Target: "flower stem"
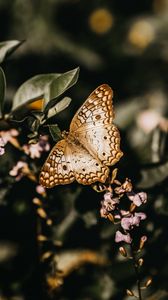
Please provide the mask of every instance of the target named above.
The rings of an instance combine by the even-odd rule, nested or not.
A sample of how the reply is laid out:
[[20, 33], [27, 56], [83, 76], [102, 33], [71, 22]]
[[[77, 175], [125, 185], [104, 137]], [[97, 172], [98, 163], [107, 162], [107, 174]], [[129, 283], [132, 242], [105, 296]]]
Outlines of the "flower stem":
[[137, 288], [138, 292], [139, 300], [144, 300], [142, 299], [141, 288], [141, 281], [140, 279], [139, 268], [137, 264], [136, 256], [134, 251], [133, 246], [134, 245], [130, 244], [131, 249], [131, 253], [134, 267], [135, 272], [137, 280]]

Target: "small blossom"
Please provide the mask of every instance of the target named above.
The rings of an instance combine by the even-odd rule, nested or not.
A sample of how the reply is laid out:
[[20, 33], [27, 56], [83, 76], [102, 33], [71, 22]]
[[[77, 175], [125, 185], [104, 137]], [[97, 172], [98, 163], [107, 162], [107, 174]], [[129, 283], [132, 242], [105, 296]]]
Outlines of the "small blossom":
[[12, 170], [10, 170], [9, 175], [13, 176], [14, 178], [15, 176], [16, 181], [18, 181], [25, 175], [28, 170], [28, 165], [27, 163], [22, 161], [18, 161], [16, 165], [14, 166]]
[[106, 218], [110, 212], [114, 210], [116, 206], [119, 202], [119, 198], [118, 197], [112, 198], [112, 193], [110, 192], [106, 192], [104, 195], [104, 199], [105, 200], [101, 201], [102, 208], [101, 206], [100, 213], [101, 217], [105, 217]]
[[5, 144], [4, 141], [2, 137], [0, 137], [0, 156], [4, 154], [5, 153], [5, 149], [4, 148]]
[[119, 253], [120, 252], [122, 256], [127, 257], [127, 252], [125, 248], [124, 247], [120, 247], [119, 249]]
[[147, 216], [143, 213], [134, 213], [136, 214], [129, 216], [131, 217], [123, 217], [121, 221], [121, 225], [124, 230], [129, 230], [133, 228], [135, 226], [139, 226], [140, 221], [145, 219], [146, 217]]
[[140, 192], [136, 194], [132, 192], [133, 193], [127, 193], [128, 198], [137, 206], [143, 205], [142, 204], [147, 202], [147, 194], [144, 192]]
[[115, 193], [120, 194], [126, 193], [127, 192], [131, 192], [132, 190], [132, 183], [131, 182], [127, 177], [125, 181], [121, 186], [115, 188]]
[[19, 134], [17, 130], [16, 129], [12, 129], [8, 131], [0, 131], [0, 156], [4, 154], [5, 153], [5, 149], [4, 147], [7, 143], [9, 141], [14, 137], [18, 135]]
[[130, 214], [130, 212], [125, 210], [120, 209], [122, 210], [120, 210], [122, 216], [129, 216]]
[[40, 157], [42, 153], [42, 152], [46, 152], [50, 150], [50, 145], [49, 145], [47, 136], [40, 136], [38, 143], [34, 144], [30, 144], [26, 145], [28, 144], [23, 145], [23, 147], [22, 147], [25, 153], [31, 157], [32, 159], [36, 158], [40, 158]]
[[48, 142], [48, 136], [46, 135], [42, 135], [44, 136], [40, 136], [39, 140], [39, 144], [42, 150], [43, 151], [48, 152], [50, 149], [50, 144]]
[[110, 192], [106, 192], [104, 195], [104, 200], [107, 201], [111, 201], [112, 197], [112, 193]]
[[145, 213], [140, 212], [136, 213], [135, 211], [134, 215], [135, 217], [139, 217], [141, 220], [145, 220], [147, 216], [146, 215]]
[[143, 248], [145, 243], [147, 240], [147, 236], [142, 236], [140, 240], [140, 244], [139, 249], [142, 249]]
[[0, 137], [3, 139], [4, 145], [7, 144], [8, 140], [9, 142], [12, 137], [15, 137], [19, 135], [19, 132], [15, 129], [11, 129], [7, 131], [0, 131]]
[[1, 156], [5, 153], [5, 149], [4, 148], [0, 146], [0, 156]]
[[36, 186], [36, 191], [37, 193], [42, 195], [43, 194], [46, 192], [45, 188], [43, 186], [39, 185]]
[[120, 220], [121, 218], [120, 214], [115, 214], [115, 219], [116, 219]]
[[132, 240], [131, 237], [129, 233], [125, 234], [122, 234], [120, 231], [116, 231], [115, 240], [115, 242], [118, 242], [116, 243], [124, 241], [125, 242], [129, 244], [133, 241]]
[[41, 153], [38, 142], [37, 144], [23, 145], [23, 147], [22, 147], [24, 151], [28, 156], [29, 154], [32, 159], [36, 158], [40, 158]]
[[5, 145], [5, 143], [2, 137], [0, 137], [0, 147], [4, 147]]

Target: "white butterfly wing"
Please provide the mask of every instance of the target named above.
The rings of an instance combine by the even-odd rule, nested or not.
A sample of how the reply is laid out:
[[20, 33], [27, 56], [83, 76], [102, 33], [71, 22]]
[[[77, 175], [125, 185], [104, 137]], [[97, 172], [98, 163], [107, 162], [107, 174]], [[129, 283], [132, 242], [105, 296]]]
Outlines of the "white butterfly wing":
[[105, 165], [110, 166], [116, 164], [122, 156], [123, 154], [121, 150], [120, 149], [120, 137], [119, 132], [115, 125], [108, 125], [102, 126], [98, 125], [100, 126], [88, 127], [86, 126], [86, 130], [76, 131], [75, 135], [80, 142], [88, 151], [92, 156], [96, 158], [100, 161]]
[[74, 134], [77, 130], [85, 130], [86, 126], [91, 126], [91, 127], [100, 125], [111, 124], [114, 117], [114, 112], [112, 106], [112, 102], [113, 92], [111, 88], [106, 84], [103, 84], [93, 91], [84, 103], [78, 110], [72, 120], [70, 126], [70, 133]]
[[104, 165], [96, 158], [91, 155], [82, 145], [78, 144], [72, 144], [70, 145], [71, 153], [71, 163], [75, 178], [80, 184], [88, 185], [93, 183], [97, 181], [104, 183], [105, 182], [107, 178], [109, 173], [109, 168]]
[[76, 179], [80, 183], [86, 185], [91, 184], [97, 181], [101, 182], [105, 182], [106, 178], [108, 177], [109, 169], [105, 166], [98, 160], [93, 157], [88, 151], [79, 144], [70, 143], [65, 140], [61, 140], [54, 146], [49, 155], [41, 171], [40, 176], [40, 184], [47, 188], [51, 188], [57, 185], [62, 184], [60, 185], [68, 184], [72, 182]]
[[108, 165], [113, 165], [120, 159], [123, 154], [120, 148], [120, 135], [118, 130], [112, 122], [114, 117], [114, 113], [112, 105], [112, 99], [113, 93], [111, 88], [106, 84], [104, 84], [99, 87], [93, 92], [91, 94], [82, 106], [77, 112], [72, 120], [70, 127], [70, 132], [88, 151], [92, 156], [100, 160], [103, 164]]

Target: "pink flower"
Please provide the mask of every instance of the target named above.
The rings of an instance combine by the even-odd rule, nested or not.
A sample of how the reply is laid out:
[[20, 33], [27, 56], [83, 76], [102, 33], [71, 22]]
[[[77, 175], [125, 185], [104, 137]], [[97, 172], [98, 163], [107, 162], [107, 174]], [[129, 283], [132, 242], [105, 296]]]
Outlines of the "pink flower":
[[111, 201], [112, 197], [112, 193], [110, 192], [106, 192], [104, 195], [104, 200], [107, 201]]
[[142, 236], [141, 239], [141, 241], [146, 242], [147, 240], [147, 236]]
[[5, 153], [5, 149], [4, 147], [7, 143], [9, 141], [15, 136], [17, 136], [19, 134], [17, 130], [15, 129], [11, 129], [8, 131], [0, 131], [0, 156], [4, 154]]
[[39, 146], [38, 142], [37, 144], [23, 145], [23, 147], [22, 147], [24, 151], [28, 156], [29, 154], [32, 159], [36, 158], [40, 158], [41, 153], [40, 149], [41, 150], [39, 147]]
[[147, 236], [142, 236], [140, 240], [140, 243], [139, 248], [142, 249], [143, 248], [145, 243], [147, 239]]
[[0, 137], [0, 147], [4, 147], [5, 145], [4, 141], [2, 137]]
[[115, 242], [118, 242], [116, 243], [124, 241], [125, 242], [129, 244], [132, 242], [132, 239], [129, 233], [125, 234], [123, 234], [119, 231], [116, 231], [115, 240]]
[[44, 136], [40, 136], [39, 140], [39, 144], [41, 148], [41, 152], [42, 151], [48, 152], [50, 149], [50, 144], [48, 142], [48, 136], [46, 135], [42, 135]]
[[137, 206], [143, 205], [142, 204], [147, 202], [147, 194], [144, 192], [140, 192], [136, 194], [132, 193], [127, 193], [128, 198]]
[[36, 186], [36, 191], [37, 193], [42, 195], [43, 194], [46, 192], [45, 188], [43, 186], [39, 185]]
[[23, 145], [23, 147], [22, 147], [25, 153], [31, 157], [32, 159], [36, 158], [40, 158], [41, 154], [45, 151], [46, 152], [50, 150], [50, 145], [49, 145], [47, 136], [40, 136], [38, 143], [34, 144]]
[[0, 137], [0, 156], [4, 154], [5, 153], [5, 149], [4, 148], [5, 144], [4, 141], [2, 137]]
[[137, 213], [135, 211], [134, 215], [135, 217], [139, 217], [141, 220], [145, 220], [147, 216], [146, 215], [146, 214], [141, 212]]
[[0, 131], [0, 135], [3, 140], [5, 146], [6, 143], [7, 145], [8, 140], [9, 142], [11, 138], [14, 137], [18, 136], [19, 132], [15, 129], [11, 129], [7, 131]]
[[130, 214], [130, 212], [125, 210], [120, 209], [122, 210], [120, 210], [122, 216], [129, 216]]
[[27, 163], [22, 161], [18, 161], [16, 165], [14, 166], [12, 170], [10, 170], [9, 175], [13, 176], [14, 178], [15, 176], [16, 181], [18, 181], [25, 175], [28, 170], [28, 165]]
[[121, 225], [124, 230], [129, 230], [133, 228], [135, 226], [139, 226], [140, 221], [145, 219], [146, 217], [147, 216], [143, 213], [134, 213], [136, 214], [129, 216], [131, 217], [123, 217], [121, 221]]
[[0, 156], [1, 156], [5, 153], [5, 149], [2, 147], [0, 147]]
[[101, 217], [103, 217], [107, 218], [107, 217], [111, 211], [115, 210], [116, 204], [120, 203], [119, 202], [119, 198], [118, 197], [114, 198], [112, 198], [112, 193], [110, 192], [106, 192], [104, 195], [104, 199], [105, 200], [101, 201], [102, 208], [101, 206], [100, 213]]

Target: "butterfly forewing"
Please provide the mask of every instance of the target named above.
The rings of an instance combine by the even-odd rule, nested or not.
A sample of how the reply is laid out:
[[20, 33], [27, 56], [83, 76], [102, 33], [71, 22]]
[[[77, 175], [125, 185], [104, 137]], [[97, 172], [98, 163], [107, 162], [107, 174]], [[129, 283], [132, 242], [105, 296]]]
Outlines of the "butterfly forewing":
[[112, 123], [114, 115], [112, 103], [112, 99], [113, 93], [111, 88], [107, 84], [103, 84], [94, 91], [88, 98], [82, 106], [78, 111], [72, 120], [70, 127], [70, 132], [75, 135], [79, 142], [91, 153], [93, 157], [97, 158], [106, 165], [113, 165], [120, 159], [123, 154], [120, 148], [120, 135], [118, 130], [114, 124]]
[[77, 130], [85, 130], [86, 126], [101, 126], [107, 124], [112, 124], [112, 121], [114, 117], [114, 114], [112, 106], [112, 102], [113, 92], [111, 88], [106, 84], [103, 84], [93, 91], [84, 103], [79, 109], [76, 113], [71, 122], [70, 127], [70, 133], [73, 133], [72, 134]]

